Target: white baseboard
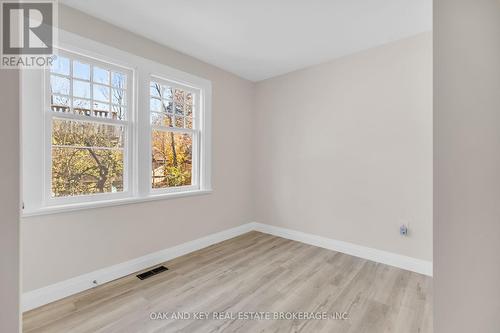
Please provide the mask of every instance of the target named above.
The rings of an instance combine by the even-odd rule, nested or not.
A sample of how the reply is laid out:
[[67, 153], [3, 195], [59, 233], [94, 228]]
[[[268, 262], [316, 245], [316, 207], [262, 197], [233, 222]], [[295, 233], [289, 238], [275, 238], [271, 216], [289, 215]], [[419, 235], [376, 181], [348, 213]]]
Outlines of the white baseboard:
[[223, 241], [240, 235], [253, 230], [253, 224], [249, 223], [243, 225], [216, 233], [188, 242], [138, 258], [72, 278], [38, 289], [26, 292], [22, 294], [22, 312], [27, 311], [91, 288], [95, 287], [94, 280], [98, 281], [99, 285], [125, 276], [189, 253]]
[[427, 275], [432, 276], [432, 262], [422, 260], [393, 253], [349, 243], [275, 226], [253, 222], [213, 234], [138, 258], [72, 278], [38, 289], [22, 293], [22, 311], [27, 311], [91, 288], [95, 287], [94, 280], [101, 284], [108, 282], [189, 253], [240, 235], [253, 230], [340, 252], [373, 261]]
[[265, 224], [259, 223], [252, 223], [252, 229], [265, 233], [316, 246], [343, 253], [365, 259], [385, 264], [425, 275], [432, 276], [433, 267], [432, 262], [393, 253], [359, 245], [310, 234], [294, 230]]

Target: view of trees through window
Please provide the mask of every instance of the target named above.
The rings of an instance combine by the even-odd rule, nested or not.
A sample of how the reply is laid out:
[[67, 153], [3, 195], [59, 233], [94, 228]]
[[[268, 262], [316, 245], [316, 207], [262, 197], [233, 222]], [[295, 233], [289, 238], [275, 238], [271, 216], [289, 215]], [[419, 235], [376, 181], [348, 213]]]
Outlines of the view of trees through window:
[[193, 143], [193, 115], [194, 101], [192, 93], [155, 82], [151, 82], [150, 87], [150, 101], [152, 132], [152, 188], [161, 188], [192, 185]]
[[[127, 99], [130, 92], [127, 88], [127, 74], [103, 63], [81, 57], [61, 55], [56, 58], [50, 70], [51, 156], [51, 187], [52, 197], [63, 197], [105, 193], [123, 192], [126, 186], [125, 181], [126, 136], [128, 132]], [[196, 95], [188, 88], [160, 80], [150, 82], [149, 106], [150, 104], [152, 171], [151, 188], [156, 189], [193, 185], [193, 152], [197, 135], [194, 113]]]
[[58, 197], [84, 195], [98, 193], [120, 192], [124, 190], [124, 149], [127, 101], [126, 96], [127, 75], [123, 73], [82, 61], [60, 56], [54, 62], [51, 68], [50, 81], [50, 97], [51, 111], [54, 112], [52, 119], [52, 144], [51, 148], [52, 168], [52, 197]]
[[71, 121], [54, 118], [52, 124], [53, 128], [52, 135], [52, 191], [54, 196], [71, 196], [75, 195], [123, 191], [123, 141], [124, 135], [122, 127], [76, 121]]

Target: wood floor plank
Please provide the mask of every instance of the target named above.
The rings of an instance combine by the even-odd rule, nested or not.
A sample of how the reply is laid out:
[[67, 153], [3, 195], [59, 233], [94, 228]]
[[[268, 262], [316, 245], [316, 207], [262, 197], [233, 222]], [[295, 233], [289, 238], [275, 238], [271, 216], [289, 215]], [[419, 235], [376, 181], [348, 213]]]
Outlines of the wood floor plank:
[[[305, 244], [253, 231], [164, 263], [170, 270], [142, 281], [131, 275], [25, 313], [23, 317], [23, 331], [31, 333], [48, 332], [96, 333], [129, 332], [307, 332], [432, 333], [432, 281], [429, 277]], [[278, 320], [242, 320], [236, 316], [256, 312], [262, 312], [272, 316], [276, 314], [289, 315], [293, 313], [340, 314], [347, 312], [348, 319], [331, 318], [324, 321], [319, 318], [306, 320], [289, 318]], [[192, 318], [173, 320], [151, 320], [150, 313], [170, 313], [174, 312], [187, 313]], [[209, 318], [201, 320], [193, 319], [193, 313], [208, 312]], [[218, 319], [212, 318], [214, 312], [232, 315], [232, 318]]]

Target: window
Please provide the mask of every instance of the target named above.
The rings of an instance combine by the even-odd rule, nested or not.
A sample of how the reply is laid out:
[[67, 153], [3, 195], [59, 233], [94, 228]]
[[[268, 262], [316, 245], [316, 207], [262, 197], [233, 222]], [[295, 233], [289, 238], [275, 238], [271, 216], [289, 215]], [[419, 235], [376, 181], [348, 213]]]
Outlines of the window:
[[199, 135], [196, 112], [198, 94], [193, 90], [175, 83], [154, 78], [150, 83], [150, 106], [152, 131], [151, 132], [151, 185], [153, 189], [178, 189], [184, 187], [198, 188], [197, 171], [198, 167], [197, 144]]
[[[211, 191], [210, 172], [210, 121], [211, 85], [208, 81], [137, 56], [72, 35], [63, 34], [59, 38], [62, 44], [51, 67], [44, 70], [22, 70], [22, 138], [23, 144], [22, 159], [23, 215], [49, 214], [54, 212], [207, 193]], [[71, 43], [64, 44], [64, 38], [77, 40], [78, 48]]]
[[132, 103], [127, 99], [131, 94], [129, 80], [132, 76], [129, 70], [66, 52], [61, 52], [55, 60], [47, 73], [49, 81], [47, 99], [49, 103], [47, 114], [50, 138], [45, 141], [50, 143], [50, 153], [46, 158], [51, 161], [47, 176], [49, 191], [48, 200], [98, 194], [122, 193], [128, 191], [127, 174], [129, 168], [128, 157], [128, 135], [130, 126], [126, 108]]

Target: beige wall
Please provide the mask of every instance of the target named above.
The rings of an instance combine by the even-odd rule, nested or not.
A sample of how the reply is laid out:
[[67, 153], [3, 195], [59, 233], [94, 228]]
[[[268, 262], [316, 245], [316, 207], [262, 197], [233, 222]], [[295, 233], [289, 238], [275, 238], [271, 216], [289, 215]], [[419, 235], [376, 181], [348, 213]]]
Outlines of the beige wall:
[[19, 149], [19, 120], [20, 116], [19, 97], [19, 71], [0, 69], [0, 111], [2, 116], [0, 123], [0, 152], [2, 159], [0, 174], [0, 292], [0, 332], [17, 332], [19, 328], [19, 261], [20, 257], [19, 248], [19, 193], [20, 183], [19, 172], [20, 168]]
[[434, 169], [435, 173], [434, 247], [435, 333], [467, 333], [471, 332], [500, 333], [500, 122], [500, 0], [435, 0], [435, 113], [434, 117], [435, 149]]
[[[257, 221], [293, 229], [426, 260], [432, 260], [432, 36], [429, 32], [317, 66], [257, 83], [256, 98], [256, 165]], [[410, 234], [407, 238], [399, 236], [399, 226], [403, 223], [410, 223]]]
[[245, 223], [253, 220], [252, 156], [253, 138], [253, 111], [254, 84], [214, 67], [63, 6], [59, 10], [61, 27], [66, 30], [129, 52], [211, 80], [213, 85], [213, 136], [212, 179], [214, 192], [208, 195], [74, 212], [61, 214], [26, 218], [22, 219], [23, 283], [24, 292], [31, 290], [115, 264]]

